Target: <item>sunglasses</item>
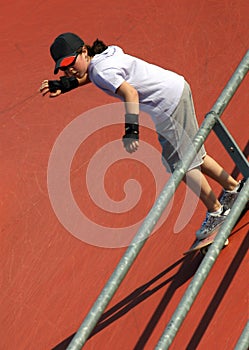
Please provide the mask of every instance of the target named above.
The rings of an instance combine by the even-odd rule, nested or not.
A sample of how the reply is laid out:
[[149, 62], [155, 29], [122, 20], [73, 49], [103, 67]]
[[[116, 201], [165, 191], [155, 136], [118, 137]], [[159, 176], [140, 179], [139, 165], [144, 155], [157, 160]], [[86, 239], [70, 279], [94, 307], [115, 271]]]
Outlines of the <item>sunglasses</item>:
[[75, 63], [78, 56], [78, 54], [75, 56], [71, 56], [67, 57], [62, 60], [60, 65], [59, 70], [64, 71], [68, 70], [70, 67], [74, 66]]

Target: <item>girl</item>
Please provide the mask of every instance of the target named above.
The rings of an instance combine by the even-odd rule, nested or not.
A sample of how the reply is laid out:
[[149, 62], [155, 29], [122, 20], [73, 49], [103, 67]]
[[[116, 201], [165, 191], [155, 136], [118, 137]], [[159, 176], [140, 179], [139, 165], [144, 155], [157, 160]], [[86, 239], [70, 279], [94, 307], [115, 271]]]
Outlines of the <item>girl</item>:
[[[49, 94], [51, 98], [92, 82], [103, 91], [124, 101], [125, 105], [125, 132], [123, 138], [123, 143], [127, 152], [131, 153], [136, 151], [139, 146], [139, 112], [141, 108], [150, 114], [155, 124], [162, 150], [163, 161], [168, 171], [174, 171], [176, 165], [189, 147], [198, 129], [190, 87], [182, 76], [124, 53], [119, 46], [108, 46], [97, 39], [92, 46], [86, 45], [80, 37], [72, 33], [63, 33], [56, 38], [50, 48], [51, 55], [55, 62], [54, 74], [61, 71], [65, 74], [58, 80], [43, 80], [40, 90], [43, 96]], [[200, 191], [200, 197], [207, 209], [207, 215], [201, 227], [196, 233], [197, 239], [203, 239], [209, 236], [219, 224], [224, 221], [242, 186], [242, 182], [238, 182], [231, 176], [212, 158], [206, 154], [203, 146], [188, 169], [188, 184], [197, 195]], [[223, 194], [220, 200], [216, 197], [204, 175], [208, 176], [217, 181], [224, 189]]]

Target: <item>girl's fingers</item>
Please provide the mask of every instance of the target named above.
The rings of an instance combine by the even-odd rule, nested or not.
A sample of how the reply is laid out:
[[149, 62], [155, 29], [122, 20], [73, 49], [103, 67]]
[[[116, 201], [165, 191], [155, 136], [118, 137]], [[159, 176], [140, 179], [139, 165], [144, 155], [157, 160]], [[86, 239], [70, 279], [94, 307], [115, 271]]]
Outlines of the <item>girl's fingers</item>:
[[126, 151], [130, 153], [131, 153], [135, 152], [138, 148], [139, 146], [139, 142], [137, 141], [132, 141], [128, 146], [127, 144]]
[[59, 96], [61, 94], [61, 90], [57, 90], [56, 92], [50, 93], [50, 97], [53, 98]]
[[41, 93], [44, 89], [48, 89], [49, 87], [48, 80], [44, 80], [41, 85], [39, 90], [40, 90]]
[[42, 95], [44, 96], [49, 93], [50, 92], [50, 93], [50, 97], [52, 97], [52, 98], [60, 95], [61, 94], [61, 90], [57, 90], [56, 92], [52, 92], [51, 93], [49, 89], [49, 85], [48, 80], [44, 80], [41, 85], [39, 90]]
[[47, 88], [44, 88], [40, 89], [40, 91], [44, 97], [49, 91], [49, 89]]

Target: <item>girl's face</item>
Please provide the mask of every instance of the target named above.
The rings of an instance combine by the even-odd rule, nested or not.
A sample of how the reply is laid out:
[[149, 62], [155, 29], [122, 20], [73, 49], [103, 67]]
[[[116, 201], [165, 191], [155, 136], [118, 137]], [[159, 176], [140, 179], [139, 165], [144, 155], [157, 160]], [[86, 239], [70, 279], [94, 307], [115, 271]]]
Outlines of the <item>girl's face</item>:
[[83, 53], [78, 54], [76, 60], [73, 65], [71, 65], [67, 68], [65, 72], [66, 76], [74, 76], [78, 78], [82, 78], [86, 73], [90, 62], [90, 58], [88, 55], [87, 49], [83, 47], [82, 52]]

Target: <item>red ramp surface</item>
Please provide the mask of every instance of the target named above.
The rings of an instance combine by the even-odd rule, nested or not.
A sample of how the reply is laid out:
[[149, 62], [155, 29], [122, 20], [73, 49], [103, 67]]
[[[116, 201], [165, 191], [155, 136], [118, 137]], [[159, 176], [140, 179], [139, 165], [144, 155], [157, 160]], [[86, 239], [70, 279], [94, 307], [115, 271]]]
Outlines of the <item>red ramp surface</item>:
[[[43, 78], [53, 79], [53, 63], [49, 55], [49, 45], [60, 32], [71, 31], [79, 33], [89, 45], [98, 37], [107, 43], [120, 45], [127, 52], [184, 75], [191, 84], [199, 123], [212, 106], [240, 61], [248, 49], [248, 1], [189, 1], [185, 0], [167, 1], [96, 1], [89, 3], [59, 1], [39, 2], [22, 0], [17, 2], [4, 2], [1, 6], [1, 43], [0, 48], [2, 60], [1, 89], [1, 257], [0, 348], [6, 350], [28, 350], [65, 349], [104, 286], [126, 249], [122, 244], [126, 233], [128, 242], [136, 230], [130, 228], [145, 216], [155, 199], [157, 191], [169, 178], [160, 164], [160, 155], [155, 133], [147, 126], [142, 127], [141, 137], [144, 141], [136, 158], [123, 153], [120, 141], [123, 132], [121, 106], [112, 105], [115, 101], [92, 86], [73, 91], [56, 99], [42, 98], [37, 91]], [[181, 185], [175, 195], [166, 219], [146, 243], [87, 343], [85, 349], [153, 350], [202, 260], [200, 255], [183, 257], [182, 253], [188, 249], [194, 240], [194, 234], [206, 212], [201, 202], [194, 202], [195, 206], [182, 208], [182, 200], [186, 195], [186, 187]], [[236, 234], [231, 237], [229, 246], [222, 251], [191, 310], [172, 344], [172, 349], [233, 349], [248, 319], [248, 212], [235, 228]], [[58, 136], [83, 114], [82, 131], [93, 128], [77, 149], [70, 165], [70, 182], [72, 194], [85, 220], [81, 226], [84, 240], [69, 230], [55, 211], [48, 185], [48, 170]], [[237, 92], [222, 118], [242, 150], [248, 157], [248, 76]], [[211, 133], [206, 143], [207, 151], [240, 180], [240, 174], [215, 135]], [[103, 146], [114, 141], [116, 161], [106, 171], [104, 178], [98, 178], [99, 173], [90, 173], [90, 181], [86, 174], [96, 153], [104, 164], [111, 158]], [[95, 244], [107, 231], [113, 234], [117, 231], [112, 247]], [[125, 190], [132, 201], [137, 193], [138, 200], [127, 212], [117, 209], [125, 199]], [[104, 191], [103, 196], [90, 198], [91, 191], [101, 181]], [[63, 209], [68, 208], [64, 190], [58, 195]], [[111, 199], [107, 210], [100, 201], [107, 195]], [[68, 148], [63, 149], [60, 160], [68, 159]], [[63, 174], [57, 171], [57, 184], [63, 183]], [[154, 161], [157, 166], [146, 166], [147, 160]], [[221, 191], [220, 187], [212, 183], [217, 195]], [[125, 182], [131, 178], [136, 180], [136, 184]], [[110, 124], [116, 114], [117, 122]]]

